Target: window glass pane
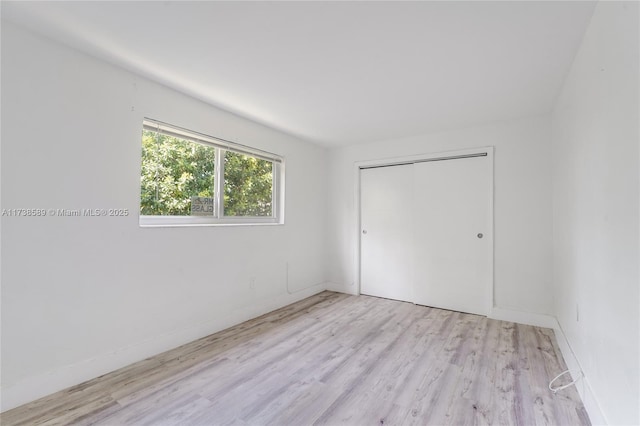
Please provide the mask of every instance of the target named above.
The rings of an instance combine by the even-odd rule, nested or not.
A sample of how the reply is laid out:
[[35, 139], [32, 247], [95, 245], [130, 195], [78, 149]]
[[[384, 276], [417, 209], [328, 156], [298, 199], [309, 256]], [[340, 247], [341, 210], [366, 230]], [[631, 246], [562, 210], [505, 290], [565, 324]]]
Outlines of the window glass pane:
[[169, 136], [153, 131], [143, 130], [142, 139], [141, 196], [141, 215], [164, 215], [187, 216], [192, 214], [192, 197], [203, 197], [194, 199], [194, 214], [201, 215], [205, 213], [213, 216], [215, 148], [187, 140]]
[[230, 151], [226, 151], [224, 161], [224, 216], [272, 216], [273, 170], [273, 162]]

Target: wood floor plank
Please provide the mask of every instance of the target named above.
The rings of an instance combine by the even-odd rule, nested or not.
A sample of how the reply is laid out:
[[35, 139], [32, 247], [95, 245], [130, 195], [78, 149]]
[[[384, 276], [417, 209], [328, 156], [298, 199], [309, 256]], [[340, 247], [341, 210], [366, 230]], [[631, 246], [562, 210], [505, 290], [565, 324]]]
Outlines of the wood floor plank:
[[254, 425], [492, 425], [589, 425], [589, 419], [574, 387], [554, 395], [547, 388], [548, 381], [566, 368], [552, 330], [493, 320], [484, 317], [372, 297], [324, 292], [294, 304], [1, 414], [0, 419], [3, 425]]

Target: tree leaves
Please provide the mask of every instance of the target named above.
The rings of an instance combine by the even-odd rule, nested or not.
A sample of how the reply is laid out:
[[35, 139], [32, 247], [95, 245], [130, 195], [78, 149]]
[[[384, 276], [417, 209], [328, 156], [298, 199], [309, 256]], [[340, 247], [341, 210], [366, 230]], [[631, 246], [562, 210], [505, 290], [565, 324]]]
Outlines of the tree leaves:
[[194, 142], [169, 136], [160, 133], [144, 130], [142, 141], [141, 196], [141, 215], [175, 215], [179, 216], [190, 215], [191, 196], [212, 197], [214, 189], [215, 148]]
[[269, 161], [259, 159], [238, 153], [227, 151], [225, 155], [224, 182], [224, 208], [225, 216], [272, 216], [273, 168], [273, 164]]
[[[215, 188], [215, 160], [216, 148], [188, 140], [172, 137], [161, 133], [144, 130], [142, 137], [141, 193], [141, 215], [163, 215], [186, 216], [191, 215], [191, 196], [213, 197]], [[273, 172], [273, 163], [236, 152], [224, 151], [224, 208], [225, 216], [272, 216]]]

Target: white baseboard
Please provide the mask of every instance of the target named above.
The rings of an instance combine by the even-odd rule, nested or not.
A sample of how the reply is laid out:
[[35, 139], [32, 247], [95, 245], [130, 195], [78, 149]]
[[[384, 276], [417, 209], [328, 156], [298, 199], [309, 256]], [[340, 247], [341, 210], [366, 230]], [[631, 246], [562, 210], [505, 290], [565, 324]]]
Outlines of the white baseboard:
[[[609, 423], [603, 413], [590, 385], [588, 378], [583, 373], [583, 377], [576, 382], [576, 388], [588, 414], [592, 425], [608, 425]], [[582, 371], [580, 364], [573, 352], [564, 332], [557, 321], [554, 329], [555, 337], [568, 369], [572, 372]], [[572, 374], [572, 379], [576, 379], [575, 374]]]
[[494, 307], [488, 317], [493, 319], [512, 322], [546, 328], [553, 328], [557, 326], [557, 321], [555, 317], [548, 315], [525, 312], [500, 308]]
[[223, 317], [164, 334], [126, 347], [120, 348], [108, 353], [51, 371], [31, 376], [11, 385], [3, 387], [0, 391], [0, 412], [5, 411], [113, 371], [144, 359], [217, 332], [274, 310], [324, 291], [329, 283], [321, 283], [292, 294], [279, 295], [264, 301], [258, 306], [252, 306], [238, 309]]
[[327, 282], [326, 285], [326, 290], [342, 293], [354, 295], [358, 294], [356, 289], [354, 285], [347, 286], [345, 285], [333, 282]]

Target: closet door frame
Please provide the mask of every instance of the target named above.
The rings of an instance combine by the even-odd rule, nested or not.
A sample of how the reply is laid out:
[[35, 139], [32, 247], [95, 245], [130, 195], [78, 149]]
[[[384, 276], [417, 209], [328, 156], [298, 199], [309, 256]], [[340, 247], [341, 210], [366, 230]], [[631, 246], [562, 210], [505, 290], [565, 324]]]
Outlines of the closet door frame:
[[360, 173], [361, 169], [407, 164], [425, 161], [455, 161], [455, 157], [477, 156], [484, 155], [489, 163], [490, 172], [487, 183], [489, 196], [489, 228], [485, 234], [485, 238], [489, 239], [490, 252], [489, 257], [489, 287], [487, 291], [488, 298], [486, 302], [488, 307], [487, 312], [491, 313], [495, 306], [494, 289], [494, 254], [495, 250], [494, 237], [494, 146], [487, 146], [460, 150], [446, 151], [398, 157], [361, 161], [354, 162], [354, 175], [355, 225], [354, 233], [355, 241], [355, 251], [354, 262], [356, 294], [361, 295], [361, 234], [362, 230], [361, 217], [361, 194]]

